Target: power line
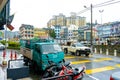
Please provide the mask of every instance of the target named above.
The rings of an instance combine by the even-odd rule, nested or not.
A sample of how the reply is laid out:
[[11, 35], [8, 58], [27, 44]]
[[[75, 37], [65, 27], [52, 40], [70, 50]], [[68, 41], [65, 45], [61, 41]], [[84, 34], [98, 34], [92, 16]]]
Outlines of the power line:
[[106, 6], [111, 5], [117, 3], [119, 3], [120, 1], [115, 1], [117, 2], [113, 2], [109, 3], [96, 6], [94, 6], [94, 8]]
[[81, 14], [89, 10], [90, 9], [85, 9], [83, 10], [82, 10], [76, 14]]
[[115, 1], [114, 0], [111, 0], [104, 2], [94, 5], [94, 6], [98, 6], [111, 2]]
[[[120, 1], [111, 0], [109, 1], [103, 2], [99, 4], [93, 5], [93, 8], [96, 8], [106, 6], [117, 3], [119, 3]], [[91, 9], [90, 8], [90, 7], [85, 8], [87, 9], [82, 10], [76, 14], [81, 14]]]

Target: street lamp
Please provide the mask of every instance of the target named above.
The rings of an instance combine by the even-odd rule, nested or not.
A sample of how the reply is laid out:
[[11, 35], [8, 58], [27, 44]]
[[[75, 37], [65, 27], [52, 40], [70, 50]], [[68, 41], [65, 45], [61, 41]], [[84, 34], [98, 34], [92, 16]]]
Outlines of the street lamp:
[[99, 11], [101, 14], [101, 26], [102, 24], [102, 14], [104, 10], [99, 10]]
[[[102, 31], [102, 35], [103, 37], [103, 31], [102, 20], [102, 14], [104, 10], [99, 10], [99, 11], [101, 14], [101, 23]], [[102, 42], [103, 42], [103, 38], [102, 37]]]
[[[93, 14], [92, 8], [93, 10], [93, 5], [91, 3], [90, 7], [91, 19], [91, 41], [90, 39], [91, 43], [91, 50], [92, 52], [90, 53], [93, 53], [93, 36], [92, 35], [93, 31], [92, 30], [93, 26], [92, 22], [93, 18], [92, 20], [93, 16], [92, 12]], [[83, 7], [88, 8], [86, 6]]]

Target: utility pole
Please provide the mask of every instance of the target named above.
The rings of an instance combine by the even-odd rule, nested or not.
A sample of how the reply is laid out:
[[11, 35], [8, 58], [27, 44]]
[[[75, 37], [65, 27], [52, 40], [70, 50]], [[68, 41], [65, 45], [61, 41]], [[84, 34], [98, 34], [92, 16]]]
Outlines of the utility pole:
[[93, 16], [93, 10], [92, 12], [93, 7], [91, 3], [90, 7], [91, 15], [91, 50], [92, 52], [90, 53], [93, 53], [93, 28], [92, 30], [93, 26], [93, 22], [92, 24]]
[[103, 43], [103, 37], [102, 39], [103, 35], [103, 31], [102, 20], [102, 14], [104, 10], [99, 10], [99, 11], [101, 14], [101, 22], [102, 32], [102, 36], [101, 37]]
[[85, 7], [83, 8], [86, 8], [90, 9], [91, 17], [91, 19], [90, 28], [91, 26], [90, 31], [90, 37], [91, 49], [91, 53], [93, 53], [93, 28], [92, 30], [93, 26], [93, 21], [92, 23], [93, 19], [93, 13], [92, 8], [93, 10], [93, 5], [91, 3], [90, 7], [83, 6]]

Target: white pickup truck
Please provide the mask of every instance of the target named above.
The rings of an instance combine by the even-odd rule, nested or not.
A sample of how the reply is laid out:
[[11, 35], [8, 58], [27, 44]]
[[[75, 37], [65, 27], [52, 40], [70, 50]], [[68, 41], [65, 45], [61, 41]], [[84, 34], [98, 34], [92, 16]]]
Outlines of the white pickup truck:
[[66, 54], [69, 52], [70, 52], [75, 55], [78, 56], [79, 55], [80, 57], [82, 53], [83, 54], [86, 56], [89, 56], [90, 52], [91, 54], [91, 49], [90, 48], [85, 46], [81, 43], [73, 43], [69, 46], [62, 46], [62, 48]]

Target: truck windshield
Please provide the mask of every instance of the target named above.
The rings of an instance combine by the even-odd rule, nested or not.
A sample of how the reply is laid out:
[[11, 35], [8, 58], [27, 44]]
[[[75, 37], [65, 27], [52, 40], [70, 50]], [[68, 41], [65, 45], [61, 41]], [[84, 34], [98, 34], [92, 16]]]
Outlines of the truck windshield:
[[42, 45], [42, 48], [43, 54], [54, 53], [62, 51], [61, 47], [57, 44], [45, 44], [47, 45]]

